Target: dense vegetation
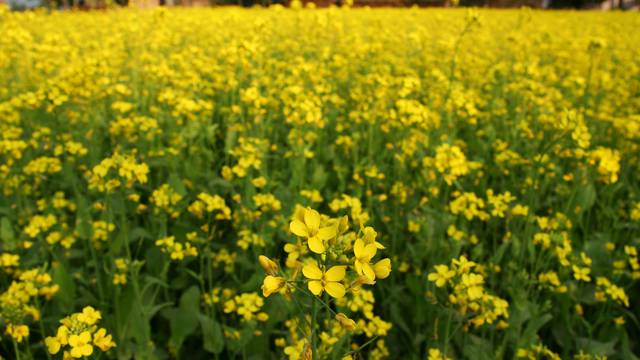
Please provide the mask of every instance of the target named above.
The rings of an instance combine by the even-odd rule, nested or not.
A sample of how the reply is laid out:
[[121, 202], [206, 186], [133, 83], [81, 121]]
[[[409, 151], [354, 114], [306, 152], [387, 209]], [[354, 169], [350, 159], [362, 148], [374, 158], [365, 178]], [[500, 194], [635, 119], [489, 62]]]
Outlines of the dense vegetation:
[[303, 9], [295, 4], [291, 9], [196, 9], [116, 10], [86, 13], [0, 12], [0, 317], [4, 333], [0, 352], [8, 359], [137, 358], [358, 359], [505, 359], [518, 358], [633, 359], [639, 351], [640, 137], [640, 18], [639, 14], [515, 11]]

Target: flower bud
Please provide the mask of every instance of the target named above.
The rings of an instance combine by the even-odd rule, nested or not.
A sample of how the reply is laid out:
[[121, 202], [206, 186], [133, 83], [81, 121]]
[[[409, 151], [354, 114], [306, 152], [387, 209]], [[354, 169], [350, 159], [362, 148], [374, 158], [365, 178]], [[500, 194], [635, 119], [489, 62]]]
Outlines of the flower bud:
[[278, 265], [267, 257], [260, 254], [259, 258], [259, 262], [261, 266], [267, 274], [272, 276], [276, 276], [278, 272]]
[[340, 313], [336, 314], [335, 318], [345, 330], [351, 331], [355, 330], [356, 326], [356, 325], [355, 321], [349, 318], [344, 314], [343, 313]]

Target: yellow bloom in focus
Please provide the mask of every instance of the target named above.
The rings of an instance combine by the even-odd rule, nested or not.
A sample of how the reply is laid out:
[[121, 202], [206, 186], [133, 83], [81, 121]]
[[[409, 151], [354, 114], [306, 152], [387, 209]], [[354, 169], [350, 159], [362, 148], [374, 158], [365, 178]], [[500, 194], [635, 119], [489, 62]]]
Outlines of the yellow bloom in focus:
[[467, 295], [471, 301], [482, 297], [484, 293], [483, 286], [484, 280], [483, 276], [478, 274], [471, 273], [469, 274], [463, 274], [461, 279], [461, 283], [465, 286], [467, 291]]
[[59, 342], [57, 338], [53, 337], [48, 337], [44, 339], [47, 350], [50, 354], [56, 354], [58, 353], [60, 349], [62, 344]]
[[376, 241], [377, 233], [372, 227], [365, 227], [363, 230], [363, 236], [362, 238], [366, 245], [370, 244], [374, 244], [375, 245], [377, 249], [385, 249], [385, 247], [380, 243]]
[[339, 298], [343, 297], [346, 291], [344, 285], [340, 282], [344, 279], [346, 271], [346, 266], [334, 266], [324, 272], [314, 263], [304, 266], [302, 271], [304, 276], [309, 279], [311, 279], [308, 284], [308, 288], [315, 296], [320, 296], [324, 290], [331, 296], [335, 298]]
[[59, 352], [62, 345], [66, 345], [68, 342], [68, 328], [65, 326], [60, 326], [55, 337], [49, 337], [45, 338], [45, 344], [49, 353], [52, 354], [56, 354]]
[[355, 256], [355, 269], [358, 274], [366, 276], [371, 281], [375, 280], [376, 274], [373, 268], [370, 263], [371, 259], [376, 255], [377, 249], [375, 243], [371, 243], [366, 246], [362, 239], [358, 239], [355, 243], [353, 248]]
[[284, 278], [269, 275], [264, 278], [263, 284], [261, 288], [264, 296], [265, 297], [271, 296], [270, 295], [279, 291], [285, 286], [286, 282]]
[[318, 254], [323, 254], [326, 250], [324, 242], [336, 236], [338, 230], [333, 226], [329, 226], [321, 227], [321, 216], [317, 211], [308, 208], [296, 213], [296, 217], [290, 224], [290, 231], [297, 236], [307, 238], [310, 250]]
[[379, 261], [375, 264], [374, 263], [373, 268], [375, 275], [376, 279], [383, 279], [387, 278], [390, 274], [391, 270], [391, 261], [388, 257]]
[[69, 344], [71, 347], [70, 353], [73, 358], [79, 358], [85, 356], [90, 356], [93, 352], [93, 348], [91, 344], [91, 335], [89, 331], [85, 331], [78, 335], [73, 335], [69, 336]]
[[263, 255], [259, 255], [259, 262], [261, 266], [268, 275], [275, 276], [278, 272], [278, 265], [273, 261], [267, 257]]

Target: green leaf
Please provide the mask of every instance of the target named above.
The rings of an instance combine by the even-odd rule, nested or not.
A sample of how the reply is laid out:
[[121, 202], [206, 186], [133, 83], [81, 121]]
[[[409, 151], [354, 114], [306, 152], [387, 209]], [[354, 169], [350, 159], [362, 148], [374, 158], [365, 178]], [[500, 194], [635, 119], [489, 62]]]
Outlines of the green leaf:
[[492, 350], [492, 346], [489, 341], [477, 336], [473, 335], [469, 335], [469, 341], [465, 343], [463, 350], [465, 357], [469, 359], [486, 360], [492, 360], [496, 358], [496, 357]]
[[16, 245], [16, 241], [14, 232], [10, 221], [7, 217], [3, 217], [0, 221], [0, 238], [3, 243], [3, 248], [8, 251], [15, 249]]
[[146, 229], [141, 227], [135, 227], [130, 233], [129, 237], [130, 241], [132, 241], [140, 239], [140, 238], [145, 239], [152, 239], [153, 237], [150, 232]]
[[575, 340], [578, 348], [590, 354], [601, 356], [610, 356], [616, 353], [615, 346], [619, 340], [615, 339], [607, 342], [602, 342], [589, 338], [579, 338]]
[[623, 359], [636, 360], [640, 359], [634, 355], [631, 349], [631, 346], [628, 335], [625, 331], [621, 337], [621, 343], [622, 347], [621, 354]]
[[179, 351], [185, 339], [195, 331], [198, 325], [199, 319], [200, 292], [197, 286], [192, 286], [181, 295], [178, 308], [172, 309], [170, 319], [171, 336], [170, 341], [175, 350]]
[[171, 173], [169, 176], [168, 183], [172, 189], [176, 191], [179, 194], [183, 196], [187, 195], [187, 191], [182, 181], [179, 176], [175, 173]]
[[546, 313], [538, 316], [533, 316], [527, 323], [525, 330], [522, 335], [521, 340], [526, 344], [532, 344], [538, 336], [536, 336], [539, 330], [548, 322], [554, 317], [550, 314]]
[[597, 196], [595, 188], [592, 182], [588, 184], [579, 188], [576, 193], [575, 200], [571, 202], [572, 208], [568, 209], [573, 211], [577, 205], [583, 212], [590, 209], [595, 203]]
[[200, 323], [203, 335], [203, 348], [207, 351], [211, 353], [217, 354], [221, 353], [224, 347], [223, 334], [222, 329], [219, 323], [207, 316], [203, 314], [199, 314], [198, 318]]
[[313, 188], [320, 189], [321, 189], [325, 186], [328, 176], [327, 174], [324, 170], [323, 166], [319, 165], [318, 164], [315, 168], [311, 179]]
[[145, 341], [146, 334], [150, 333], [149, 324], [143, 313], [142, 308], [139, 302], [133, 287], [127, 287], [124, 292], [117, 300], [120, 311], [117, 316], [118, 324], [118, 335], [121, 340], [125, 340], [133, 338], [141, 346], [146, 346]]
[[399, 304], [395, 303], [391, 303], [391, 311], [390, 313], [393, 324], [405, 332], [409, 336], [413, 336], [412, 332], [402, 316], [402, 312]]
[[259, 288], [264, 278], [264, 275], [258, 272], [257, 272], [239, 289], [244, 292], [254, 291]]
[[60, 288], [55, 298], [60, 301], [63, 308], [65, 312], [70, 312], [73, 308], [75, 300], [76, 286], [72, 276], [69, 273], [64, 263], [60, 263], [54, 268], [53, 275], [53, 282], [59, 286]]

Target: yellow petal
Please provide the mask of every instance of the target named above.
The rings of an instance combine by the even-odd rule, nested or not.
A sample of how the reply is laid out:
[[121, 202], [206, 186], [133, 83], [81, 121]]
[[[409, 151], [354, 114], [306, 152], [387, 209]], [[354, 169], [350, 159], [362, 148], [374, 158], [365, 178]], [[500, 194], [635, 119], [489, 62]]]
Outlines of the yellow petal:
[[284, 278], [271, 276], [270, 275], [265, 277], [262, 287], [261, 287], [264, 297], [267, 297], [274, 293], [278, 292], [285, 284]]
[[366, 244], [367, 243], [371, 243], [375, 242], [377, 236], [377, 232], [371, 227], [365, 227], [363, 230], [363, 238]]
[[355, 321], [349, 318], [344, 314], [343, 313], [340, 313], [336, 314], [335, 319], [340, 323], [343, 328], [349, 331], [351, 331], [355, 330], [356, 326], [356, 325]]
[[375, 273], [376, 278], [383, 279], [387, 278], [389, 275], [391, 271], [391, 263], [390, 259], [386, 258], [379, 261], [375, 264], [373, 268]]
[[322, 240], [328, 240], [333, 238], [337, 236], [337, 227], [335, 226], [328, 226], [326, 227], [320, 228], [318, 233], [317, 236]]
[[302, 271], [305, 277], [309, 279], [318, 280], [322, 279], [323, 275], [323, 273], [317, 265], [316, 263], [311, 263], [305, 266], [304, 266]]
[[372, 281], [375, 280], [375, 273], [372, 268], [370, 264], [362, 264], [362, 269], [363, 273], [368, 279]]
[[93, 352], [93, 348], [91, 345], [87, 344], [81, 347], [82, 355], [86, 356], [90, 356]]
[[77, 347], [79, 342], [80, 338], [79, 336], [74, 334], [69, 337], [69, 345], [74, 348]]
[[85, 343], [89, 343], [91, 340], [91, 334], [89, 331], [85, 331], [80, 334], [80, 340]]
[[338, 281], [342, 281], [344, 279], [346, 270], [346, 266], [334, 266], [325, 272], [325, 280], [328, 281], [334, 282]]
[[363, 255], [365, 246], [364, 242], [360, 239], [357, 239], [355, 242], [353, 249], [356, 257], [357, 258], [361, 257]]
[[45, 338], [45, 344], [49, 353], [54, 355], [58, 353], [61, 347], [60, 343], [56, 338], [52, 337], [49, 337]]
[[297, 236], [302, 237], [308, 237], [309, 235], [307, 228], [307, 226], [303, 223], [297, 220], [293, 220], [290, 224], [290, 231]]
[[362, 254], [362, 258], [370, 259], [374, 257], [377, 251], [375, 244], [369, 244], [364, 247], [364, 250]]
[[83, 356], [82, 352], [80, 347], [73, 347], [70, 352], [71, 356], [75, 358], [79, 358]]
[[309, 238], [308, 243], [310, 250], [318, 254], [323, 254], [325, 251], [325, 247], [322, 240], [319, 237], [315, 236], [311, 238]]
[[322, 282], [317, 280], [312, 280], [314, 281], [309, 281], [308, 286], [308, 288], [314, 295], [319, 296], [322, 294], [323, 289]]
[[304, 223], [304, 215], [306, 211], [306, 210], [304, 207], [300, 206], [296, 206], [296, 207], [293, 218], [300, 221]]
[[267, 257], [262, 255], [260, 255], [258, 259], [261, 266], [267, 274], [274, 276], [277, 274], [278, 270], [278, 265], [273, 261]]
[[329, 295], [335, 298], [340, 298], [344, 296], [345, 292], [345, 288], [343, 284], [336, 282], [327, 282], [325, 286], [325, 289]]
[[319, 229], [321, 219], [320, 215], [317, 211], [310, 209], [306, 209], [304, 217], [305, 223], [310, 232], [314, 233], [315, 232]]
[[363, 275], [362, 266], [362, 264], [358, 261], [356, 259], [355, 264], [355, 268], [356, 272], [360, 275]]

